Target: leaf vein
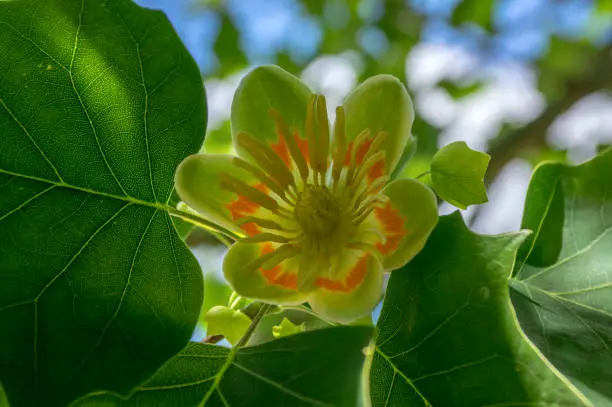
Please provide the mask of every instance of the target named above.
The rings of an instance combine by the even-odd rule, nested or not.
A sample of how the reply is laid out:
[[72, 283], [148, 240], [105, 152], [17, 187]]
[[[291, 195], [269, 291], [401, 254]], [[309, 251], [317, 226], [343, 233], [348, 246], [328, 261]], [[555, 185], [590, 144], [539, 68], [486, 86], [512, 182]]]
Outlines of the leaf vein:
[[292, 396], [299, 400], [310, 403], [317, 406], [331, 406], [330, 404], [323, 402], [319, 400], [313, 399], [287, 388], [281, 384], [273, 380], [267, 378], [237, 363], [233, 362], [233, 365], [248, 374], [278, 389], [279, 390]]

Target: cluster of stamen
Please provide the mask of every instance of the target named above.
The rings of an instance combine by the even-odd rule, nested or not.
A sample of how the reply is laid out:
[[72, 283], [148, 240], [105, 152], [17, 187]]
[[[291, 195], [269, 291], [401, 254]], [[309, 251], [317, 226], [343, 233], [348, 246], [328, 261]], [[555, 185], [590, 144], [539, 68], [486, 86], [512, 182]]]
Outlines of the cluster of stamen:
[[369, 129], [364, 130], [348, 144], [345, 133], [345, 115], [342, 107], [337, 107], [332, 149], [330, 145], [330, 129], [325, 98], [320, 95], [312, 95], [307, 108], [305, 127], [305, 141], [296, 133], [292, 133], [278, 112], [272, 109], [270, 113], [275, 122], [279, 143], [270, 147], [243, 132], [236, 135], [237, 146], [248, 153], [258, 167], [238, 157], [234, 158], [234, 164], [250, 173], [260, 182], [256, 185], [249, 185], [228, 174], [222, 174], [222, 186], [269, 212], [273, 221], [265, 213], [242, 214], [234, 220], [239, 225], [256, 225], [257, 233], [251, 233], [242, 241], [278, 243], [276, 250], [261, 257], [258, 261], [262, 264], [273, 259], [273, 263], [277, 263], [300, 252], [311, 253], [318, 258], [330, 258], [340, 247], [346, 247], [371, 251], [375, 249], [374, 244], [365, 242], [360, 234], [372, 232], [376, 235], [376, 241], [384, 241], [385, 237], [379, 230], [361, 227], [359, 236], [355, 233], [375, 209], [384, 205], [388, 198], [379, 192], [388, 179], [385, 173], [385, 154], [380, 147], [387, 134], [382, 132], [372, 135]]

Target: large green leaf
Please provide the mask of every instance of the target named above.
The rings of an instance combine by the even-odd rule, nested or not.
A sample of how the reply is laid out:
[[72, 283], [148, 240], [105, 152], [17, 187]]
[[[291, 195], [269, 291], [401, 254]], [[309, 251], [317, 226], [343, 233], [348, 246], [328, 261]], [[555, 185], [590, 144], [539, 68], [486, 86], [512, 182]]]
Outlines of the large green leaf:
[[9, 407], [9, 405], [8, 401], [6, 397], [6, 394], [2, 385], [2, 383], [0, 383], [0, 407]]
[[339, 327], [289, 336], [264, 344], [235, 351], [217, 346], [198, 343], [192, 343], [183, 351], [162, 368], [156, 375], [143, 385], [127, 401], [110, 394], [91, 395], [76, 403], [71, 407], [118, 407], [143, 406], [152, 407], [241, 406], [356, 406], [359, 393], [359, 385], [364, 356], [363, 350], [368, 344], [372, 333], [370, 328], [358, 327]]
[[472, 233], [465, 227], [459, 213], [441, 218], [422, 252], [403, 269], [393, 272], [378, 325], [379, 333], [371, 373], [371, 391], [373, 406], [528, 406], [584, 406], [585, 402], [577, 391], [553, 369], [549, 367], [538, 351], [526, 338], [519, 327], [509, 297], [508, 282], [517, 248], [525, 236], [519, 233], [496, 236], [483, 236]]
[[[513, 299], [521, 325], [543, 354], [587, 396], [595, 406], [612, 406], [612, 249], [612, 179], [610, 175], [612, 167], [612, 150], [578, 167], [555, 164], [545, 164], [537, 170], [530, 184], [528, 195], [533, 198], [525, 208], [524, 225], [534, 230], [535, 238], [526, 243], [527, 264], [518, 263], [516, 279], [512, 281]], [[540, 254], [543, 247], [555, 248], [558, 260], [551, 263], [549, 254], [544, 263]]]
[[12, 406], [64, 406], [72, 399], [93, 390], [105, 389], [125, 394], [151, 375], [161, 364], [185, 346], [196, 322], [202, 299], [202, 275], [195, 260], [178, 235], [166, 210], [172, 192], [174, 169], [187, 154], [198, 151], [204, 135], [206, 121], [204, 91], [198, 69], [162, 13], [141, 8], [126, 0], [105, 1], [33, 0], [0, 3], [0, 221], [0, 377]]

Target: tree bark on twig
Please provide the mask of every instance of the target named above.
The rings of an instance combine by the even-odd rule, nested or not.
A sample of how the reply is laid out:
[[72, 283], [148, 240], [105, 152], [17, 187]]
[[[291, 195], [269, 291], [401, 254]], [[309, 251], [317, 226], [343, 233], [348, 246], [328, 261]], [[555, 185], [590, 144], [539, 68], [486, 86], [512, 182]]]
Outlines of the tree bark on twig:
[[515, 158], [521, 156], [530, 151], [538, 151], [546, 146], [546, 137], [548, 129], [558, 116], [570, 109], [573, 105], [584, 97], [599, 90], [612, 89], [612, 46], [608, 45], [600, 50], [593, 58], [588, 70], [580, 77], [567, 82], [565, 88], [564, 94], [560, 99], [549, 104], [538, 118], [521, 128], [510, 132], [492, 141], [489, 150], [491, 159], [485, 180], [488, 185], [494, 180], [506, 164]]

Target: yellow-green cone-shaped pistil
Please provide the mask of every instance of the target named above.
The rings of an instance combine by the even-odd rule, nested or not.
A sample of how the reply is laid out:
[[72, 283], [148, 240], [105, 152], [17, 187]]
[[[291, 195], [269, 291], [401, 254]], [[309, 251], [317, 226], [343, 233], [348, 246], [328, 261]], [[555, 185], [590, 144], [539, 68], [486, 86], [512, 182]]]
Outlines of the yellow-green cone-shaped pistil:
[[228, 282], [239, 295], [271, 303], [288, 305], [309, 302], [313, 310], [330, 320], [345, 323], [358, 319], [371, 311], [380, 299], [384, 272], [401, 267], [421, 250], [437, 221], [436, 199], [431, 191], [415, 179], [388, 181], [410, 136], [413, 113], [411, 101], [403, 85], [393, 77], [382, 75], [368, 79], [348, 96], [344, 106], [337, 107], [334, 127], [330, 126], [325, 98], [314, 94], [298, 79], [273, 65], [252, 70], [241, 82], [232, 105], [232, 135], [239, 157], [201, 154], [188, 157], [179, 167], [176, 174], [176, 188], [182, 199], [203, 216], [245, 237], [230, 248], [224, 261], [223, 270]]

